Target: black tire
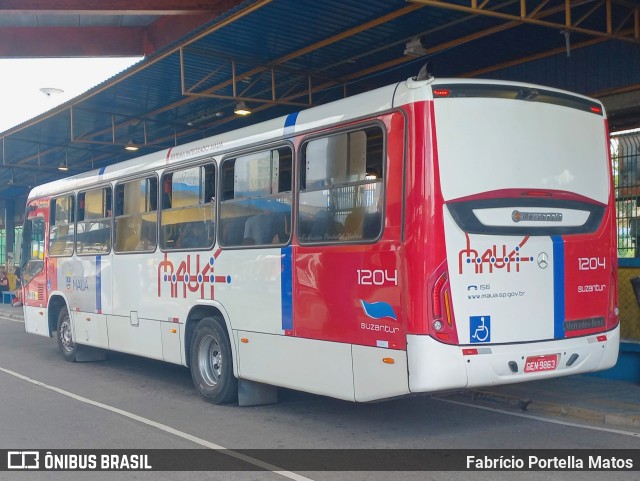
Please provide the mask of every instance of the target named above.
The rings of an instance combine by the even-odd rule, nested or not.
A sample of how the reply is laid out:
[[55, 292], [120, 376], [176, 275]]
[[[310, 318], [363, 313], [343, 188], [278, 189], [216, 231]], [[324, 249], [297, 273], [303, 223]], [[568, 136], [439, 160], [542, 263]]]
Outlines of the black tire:
[[66, 361], [73, 362], [76, 360], [77, 346], [73, 341], [72, 330], [69, 314], [67, 308], [62, 308], [59, 314], [57, 324], [57, 331], [56, 335], [59, 349]]
[[204, 318], [199, 322], [193, 335], [190, 350], [190, 368], [194, 385], [206, 401], [216, 404], [222, 404], [237, 401], [238, 383], [233, 371], [232, 352], [228, 334], [221, 323], [212, 318]]

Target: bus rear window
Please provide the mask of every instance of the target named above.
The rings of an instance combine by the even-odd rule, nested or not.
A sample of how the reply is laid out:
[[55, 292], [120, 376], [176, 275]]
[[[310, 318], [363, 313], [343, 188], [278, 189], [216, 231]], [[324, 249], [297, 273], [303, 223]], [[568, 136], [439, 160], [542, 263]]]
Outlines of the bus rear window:
[[576, 109], [600, 115], [604, 115], [600, 104], [587, 99], [563, 93], [539, 88], [511, 85], [469, 84], [439, 84], [433, 86], [433, 92], [434, 98], [470, 98], [479, 97], [520, 100], [552, 104]]

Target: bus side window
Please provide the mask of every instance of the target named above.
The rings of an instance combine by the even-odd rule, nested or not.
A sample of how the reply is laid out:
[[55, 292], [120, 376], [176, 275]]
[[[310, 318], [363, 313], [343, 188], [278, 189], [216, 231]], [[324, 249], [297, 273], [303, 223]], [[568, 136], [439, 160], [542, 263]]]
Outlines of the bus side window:
[[156, 245], [157, 215], [157, 177], [148, 177], [130, 181], [117, 185], [115, 192], [116, 201], [115, 224], [115, 237], [114, 248], [115, 252], [153, 251]]
[[293, 152], [289, 146], [257, 152], [239, 157], [224, 160], [221, 167], [222, 185], [223, 196], [220, 209], [221, 235], [220, 242], [225, 247], [286, 245], [291, 237], [291, 221]]
[[111, 248], [111, 186], [78, 193], [78, 213], [76, 239], [76, 252], [80, 255], [91, 255], [108, 253]]
[[54, 256], [69, 256], [73, 254], [75, 233], [74, 214], [75, 203], [73, 194], [57, 197], [51, 201], [51, 208], [49, 232], [49, 253]]
[[215, 163], [207, 164], [167, 173], [162, 177], [163, 192], [160, 221], [160, 245], [163, 250], [182, 249], [207, 249], [212, 247], [215, 241], [215, 217], [216, 213], [215, 204]]
[[298, 233], [300, 243], [372, 242], [381, 235], [383, 223], [382, 208], [384, 201], [383, 195], [384, 151], [384, 132], [380, 127], [371, 126], [364, 129], [336, 134], [310, 140], [303, 144], [301, 162], [301, 180], [298, 215]]

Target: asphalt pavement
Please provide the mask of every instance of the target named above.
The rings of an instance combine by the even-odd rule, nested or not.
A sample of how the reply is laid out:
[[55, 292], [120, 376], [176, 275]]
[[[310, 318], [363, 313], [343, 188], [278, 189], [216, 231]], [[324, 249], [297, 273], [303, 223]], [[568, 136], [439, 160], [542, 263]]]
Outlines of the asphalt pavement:
[[[506, 409], [562, 418], [572, 422], [583, 422], [608, 426], [617, 429], [625, 429], [637, 431], [640, 427], [640, 384], [616, 380], [590, 375], [578, 375], [547, 380], [528, 382], [441, 394], [437, 396], [460, 402], [479, 404], [488, 408]], [[0, 316], [17, 320], [23, 320], [22, 308], [0, 303]]]

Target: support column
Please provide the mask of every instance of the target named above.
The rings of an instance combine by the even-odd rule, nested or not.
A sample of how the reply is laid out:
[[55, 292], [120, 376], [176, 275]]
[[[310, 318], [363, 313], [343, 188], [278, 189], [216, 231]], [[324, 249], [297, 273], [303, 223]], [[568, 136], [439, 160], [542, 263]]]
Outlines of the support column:
[[5, 200], [5, 217], [4, 221], [6, 238], [5, 241], [5, 265], [9, 270], [9, 268], [13, 269], [14, 258], [15, 232], [15, 226], [14, 222], [15, 214], [15, 200]]

